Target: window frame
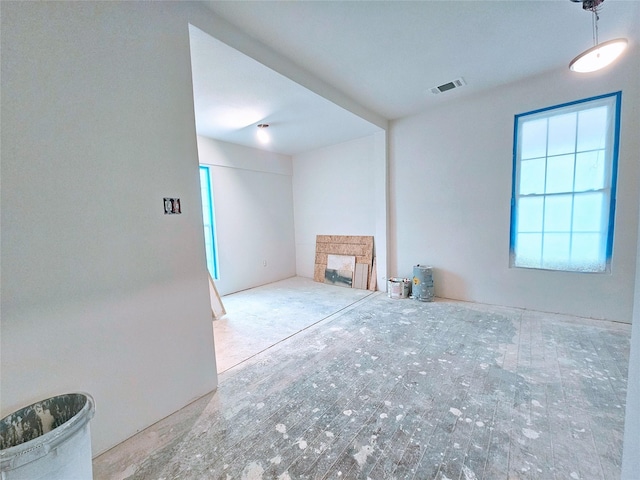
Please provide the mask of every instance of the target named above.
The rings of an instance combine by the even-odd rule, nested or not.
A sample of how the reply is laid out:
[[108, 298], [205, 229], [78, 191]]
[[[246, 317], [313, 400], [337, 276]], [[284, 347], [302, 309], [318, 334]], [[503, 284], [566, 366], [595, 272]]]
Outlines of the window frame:
[[[515, 115], [514, 124], [512, 162], [512, 185], [511, 200], [510, 233], [509, 267], [531, 270], [540, 270], [579, 273], [610, 274], [613, 250], [615, 215], [617, 199], [617, 192], [618, 162], [620, 143], [620, 132], [622, 97], [622, 91], [617, 91], [535, 110]], [[610, 168], [610, 184], [605, 186], [602, 190], [609, 190], [609, 205], [604, 264], [604, 268], [600, 270], [584, 270], [564, 268], [552, 268], [544, 265], [544, 257], [542, 253], [540, 266], [517, 265], [518, 205], [518, 201], [523, 195], [519, 194], [520, 186], [519, 182], [522, 162], [520, 157], [521, 127], [521, 121], [527, 117], [537, 116], [548, 119], [554, 115], [540, 116], [542, 113], [569, 109], [574, 106], [575, 111], [588, 110], [588, 105], [585, 109], [575, 108], [582, 104], [594, 103], [606, 99], [612, 99], [612, 125], [607, 124], [607, 135], [611, 135], [611, 145], [605, 145], [605, 156], [606, 168]], [[575, 184], [569, 193], [574, 196], [578, 193], [584, 193], [584, 191], [575, 191]], [[545, 199], [551, 195], [546, 192], [537, 195]], [[545, 170], [548, 165], [549, 155], [545, 152]], [[540, 234], [544, 235], [545, 230], [544, 223]], [[575, 148], [572, 154], [576, 156], [577, 152]], [[604, 234], [604, 228], [600, 231]]]
[[[207, 268], [213, 280], [217, 280], [220, 278], [217, 240], [215, 224], [215, 218], [213, 192], [211, 186], [211, 168], [207, 165], [199, 164], [201, 196], [203, 195], [205, 188], [208, 195], [208, 201], [209, 207], [208, 211], [205, 211], [205, 205], [202, 203], [203, 227], [205, 230], [205, 254], [207, 262]], [[206, 232], [207, 226], [205, 222], [205, 214], [208, 218], [211, 237], [211, 252], [208, 251], [206, 239]], [[202, 172], [206, 172], [206, 185], [202, 185]], [[214, 271], [209, 270], [209, 254], [211, 254], [211, 263]]]

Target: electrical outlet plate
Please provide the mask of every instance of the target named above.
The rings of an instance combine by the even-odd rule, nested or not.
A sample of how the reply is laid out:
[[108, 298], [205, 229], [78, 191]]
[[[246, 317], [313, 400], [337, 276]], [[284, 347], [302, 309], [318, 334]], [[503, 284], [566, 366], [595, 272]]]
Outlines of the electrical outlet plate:
[[165, 215], [176, 214], [181, 214], [181, 206], [179, 198], [174, 198], [166, 197], [163, 199], [164, 205], [164, 211]]

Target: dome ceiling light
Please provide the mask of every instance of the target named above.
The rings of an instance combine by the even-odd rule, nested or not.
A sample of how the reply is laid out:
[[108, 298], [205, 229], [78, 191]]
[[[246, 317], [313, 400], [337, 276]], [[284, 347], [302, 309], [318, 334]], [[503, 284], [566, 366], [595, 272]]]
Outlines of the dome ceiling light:
[[257, 137], [261, 144], [268, 144], [270, 141], [270, 137], [266, 130], [269, 126], [269, 124], [264, 124], [262, 123], [257, 125], [258, 130], [257, 133]]
[[570, 0], [573, 2], [583, 4], [583, 10], [592, 12], [592, 29], [594, 46], [583, 52], [572, 60], [569, 65], [570, 70], [581, 73], [590, 73], [601, 69], [610, 64], [618, 58], [626, 48], [628, 41], [624, 38], [620, 38], [599, 43], [598, 34], [598, 24], [600, 7], [605, 0]]

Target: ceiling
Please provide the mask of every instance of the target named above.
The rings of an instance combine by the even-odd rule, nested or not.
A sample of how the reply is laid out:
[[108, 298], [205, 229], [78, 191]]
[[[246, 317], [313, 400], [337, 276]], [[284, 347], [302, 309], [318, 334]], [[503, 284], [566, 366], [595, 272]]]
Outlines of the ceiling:
[[[191, 46], [196, 128], [198, 134], [219, 140], [289, 155], [317, 149], [375, 133], [379, 128], [283, 76], [195, 27], [190, 25], [190, 42]], [[268, 124], [267, 132], [270, 138], [268, 146], [257, 141], [257, 124]]]
[[[438, 1], [362, 1], [206, 1], [207, 5], [216, 15], [375, 114], [390, 120], [414, 114], [460, 97], [521, 80], [526, 77], [565, 68], [574, 56], [593, 45], [591, 14], [582, 10], [582, 5], [568, 0]], [[197, 130], [199, 134], [222, 140], [291, 155], [371, 134], [381, 129], [217, 40], [192, 27], [192, 56]], [[606, 0], [600, 13], [599, 41], [627, 37], [633, 50], [640, 42], [640, 0]], [[430, 94], [430, 88], [463, 77], [467, 86], [437, 95]], [[269, 123], [272, 143], [262, 147], [255, 141], [256, 123]]]

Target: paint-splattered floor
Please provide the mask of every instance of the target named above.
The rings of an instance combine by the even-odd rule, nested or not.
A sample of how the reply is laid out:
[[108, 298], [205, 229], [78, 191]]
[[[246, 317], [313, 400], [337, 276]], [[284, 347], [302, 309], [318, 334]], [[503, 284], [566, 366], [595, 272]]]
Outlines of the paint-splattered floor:
[[293, 277], [288, 279], [221, 297], [227, 313], [219, 320], [213, 321], [217, 370], [220, 374], [296, 333], [345, 309], [374, 292], [364, 290], [324, 285], [302, 277]]
[[367, 298], [354, 308], [323, 321], [223, 374], [218, 390], [94, 460], [95, 479], [381, 479], [619, 479], [626, 389], [630, 326], [519, 310], [447, 301], [423, 303], [412, 300], [392, 300], [380, 293]]

